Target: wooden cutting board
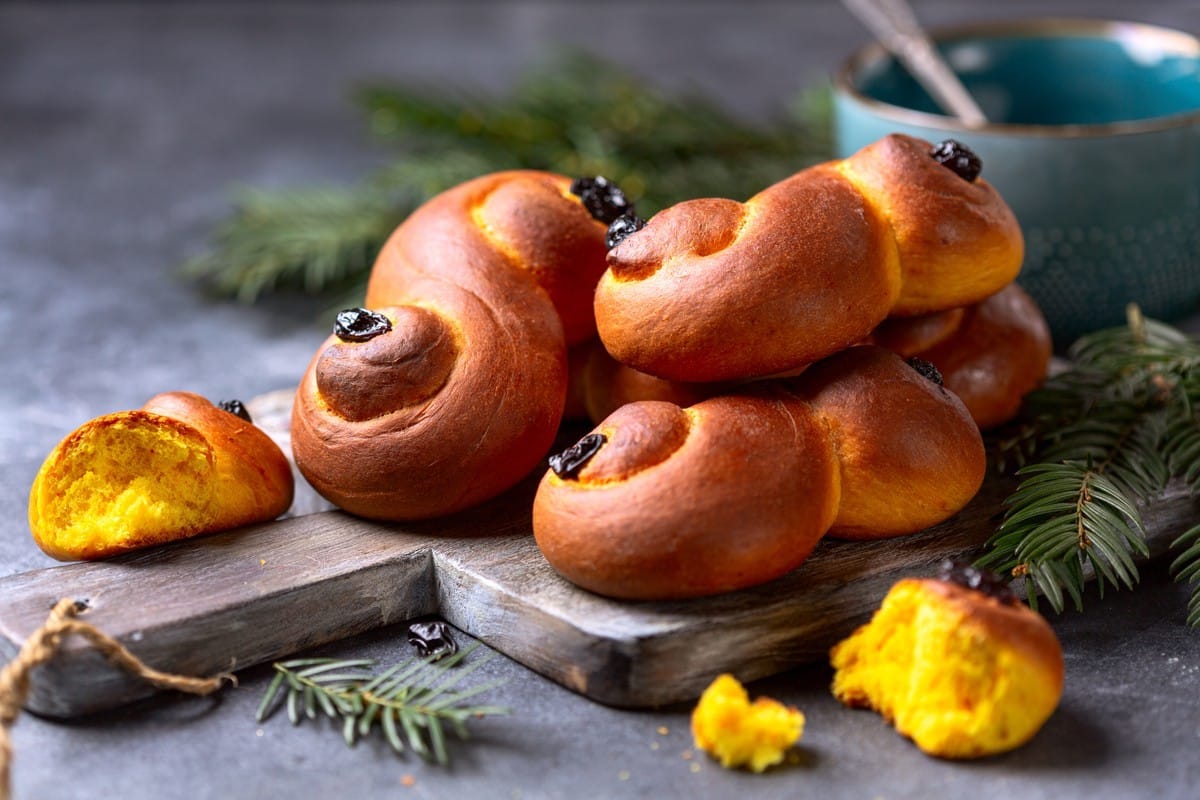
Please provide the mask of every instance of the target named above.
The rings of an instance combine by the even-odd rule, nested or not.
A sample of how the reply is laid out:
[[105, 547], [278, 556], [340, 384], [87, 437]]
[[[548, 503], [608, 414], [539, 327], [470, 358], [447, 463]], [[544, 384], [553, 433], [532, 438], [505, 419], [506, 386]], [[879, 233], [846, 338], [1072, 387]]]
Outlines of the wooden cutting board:
[[[651, 706], [694, 699], [717, 673], [729, 671], [745, 682], [826, 657], [829, 646], [868, 618], [892, 583], [903, 576], [932, 574], [942, 558], [974, 555], [995, 527], [1009, 482], [990, 479], [972, 503], [952, 520], [913, 536], [879, 543], [823, 541], [804, 566], [768, 585], [712, 598], [678, 602], [618, 602], [590, 594], [561, 579], [543, 559], [531, 536], [530, 511], [536, 476], [496, 500], [454, 517], [422, 523], [378, 524], [331, 510], [181, 542], [103, 562], [69, 564], [0, 579], [0, 654], [9, 659], [62, 596], [88, 601], [83, 618], [109, 633], [157, 669], [196, 676], [240, 669], [378, 627], [435, 614], [535, 671], [596, 701], [622, 707]], [[45, 716], [68, 717], [116, 706], [155, 691], [114, 667], [86, 643], [72, 639], [56, 660], [37, 669], [27, 707]], [[1191, 500], [1177, 491], [1155, 503], [1146, 516], [1152, 550], [1160, 551], [1196, 517]], [[286, 432], [278, 428], [280, 397], [255, 402], [256, 420], [286, 444]], [[303, 511], [313, 500], [303, 493], [298, 502]]]

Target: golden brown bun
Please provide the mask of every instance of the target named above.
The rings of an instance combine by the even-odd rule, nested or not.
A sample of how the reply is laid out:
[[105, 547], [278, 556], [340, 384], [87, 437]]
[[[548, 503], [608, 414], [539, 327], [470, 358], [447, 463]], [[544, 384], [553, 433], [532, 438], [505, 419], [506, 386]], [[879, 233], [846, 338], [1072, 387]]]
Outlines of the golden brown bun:
[[547, 560], [570, 581], [606, 596], [635, 599], [685, 598], [715, 594], [772, 580], [802, 563], [834, 518], [838, 498], [837, 470], [829, 437], [807, 407], [782, 395], [773, 398], [746, 394], [713, 398], [686, 410], [667, 402], [647, 401], [624, 405], [595, 429], [608, 440], [573, 480], [565, 480], [549, 471], [538, 489], [533, 511], [534, 535]]
[[1014, 279], [1024, 254], [1020, 231], [1010, 210], [984, 180], [967, 181], [933, 159], [927, 142], [894, 133], [843, 161], [813, 166], [765, 190], [744, 203], [716, 199], [692, 200], [664, 210], [608, 253], [609, 268], [598, 285], [595, 304], [599, 334], [612, 356], [642, 372], [677, 381], [702, 382], [731, 380], [787, 372], [861, 341], [891, 313], [916, 314], [953, 308], [982, 300]]
[[318, 492], [343, 509], [365, 517], [394, 520], [426, 518], [451, 513], [489, 498], [513, 485], [536, 466], [550, 446], [563, 413], [567, 388], [566, 345], [590, 338], [594, 332], [590, 303], [593, 284], [603, 268], [605, 225], [592, 218], [563, 176], [528, 171], [499, 173], [475, 179], [429, 200], [395, 231], [382, 250], [371, 275], [366, 303], [389, 320], [391, 329], [362, 342], [333, 335], [322, 345], [300, 384], [293, 413], [292, 441], [296, 464]]
[[851, 539], [876, 539], [907, 534], [927, 528], [958, 512], [978, 491], [986, 470], [986, 455], [979, 431], [958, 397], [917, 372], [893, 354], [873, 346], [855, 347], [812, 366], [792, 384], [797, 392], [822, 417], [831, 432], [841, 472], [841, 502], [830, 536]]
[[831, 650], [831, 660], [835, 670], [833, 694], [848, 706], [874, 708], [926, 753], [945, 758], [973, 758], [1011, 750], [1032, 738], [1056, 708], [1063, 689], [1064, 665], [1061, 647], [1052, 629], [1040, 615], [1017, 602], [1008, 602], [947, 580], [905, 579], [891, 589], [873, 619]]
[[64, 439], [47, 458], [35, 480], [30, 493], [29, 518], [34, 540], [49, 555], [60, 560], [99, 559], [130, 550], [272, 519], [285, 512], [292, 502], [293, 480], [289, 463], [274, 442], [254, 425], [196, 395], [181, 391], [154, 396], [142, 409], [109, 414], [89, 421]]
[[946, 387], [959, 396], [981, 429], [994, 427], [1010, 420], [1018, 413], [1024, 397], [1042, 384], [1046, 376], [1052, 352], [1052, 343], [1048, 325], [1034, 300], [1015, 283], [967, 310], [957, 331], [931, 348], [918, 353], [919, 357], [934, 364], [942, 374]]
[[683, 409], [672, 403], [645, 400], [621, 406], [592, 432], [605, 438], [576, 474], [546, 473], [534, 501], [534, 537], [550, 564], [572, 582], [606, 596], [637, 599], [687, 598], [743, 588], [770, 580], [797, 567], [836, 520], [842, 535], [876, 538], [914, 532], [954, 514], [978, 489], [985, 461], [979, 432], [956, 397], [926, 379], [892, 353], [868, 345], [838, 353], [790, 381], [766, 382]]
[[561, 349], [562, 343], [548, 302], [541, 319], [527, 318], [526, 324], [502, 327], [475, 296], [449, 284], [431, 282], [422, 288], [426, 306], [385, 307], [378, 311], [391, 320], [393, 329], [366, 342], [343, 341], [330, 336], [302, 379], [293, 411], [292, 440], [296, 463], [317, 492], [350, 513], [377, 519], [416, 519], [438, 516], [466, 508], [493, 496], [517, 482], [539, 462], [552, 443], [565, 400], [565, 369]]
[[728, 200], [693, 200], [668, 208], [608, 253], [609, 268], [597, 288], [595, 308], [600, 337], [614, 358], [640, 371], [675, 381], [713, 382], [781, 372], [818, 359], [861, 340], [890, 311], [899, 290], [900, 272], [886, 222], [832, 166], [824, 165], [801, 172], [741, 204]]

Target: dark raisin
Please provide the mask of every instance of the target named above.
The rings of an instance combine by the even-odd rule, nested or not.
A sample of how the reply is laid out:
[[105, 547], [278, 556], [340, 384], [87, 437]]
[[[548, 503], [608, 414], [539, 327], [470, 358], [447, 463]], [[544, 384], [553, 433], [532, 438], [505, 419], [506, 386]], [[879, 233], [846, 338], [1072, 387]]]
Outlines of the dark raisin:
[[241, 400], [234, 399], [226, 401], [221, 401], [216, 405], [222, 410], [231, 413], [249, 423], [253, 423], [251, 416]]
[[971, 150], [956, 140], [948, 139], [936, 144], [929, 153], [934, 159], [968, 182], [973, 182], [980, 175], [982, 168], [981, 159]]
[[633, 214], [626, 214], [616, 219], [610, 224], [606, 237], [606, 247], [611, 250], [631, 234], [645, 227], [645, 221]]
[[602, 176], [591, 178], [582, 177], [574, 180], [569, 190], [578, 197], [594, 219], [609, 225], [621, 215], [633, 212], [633, 204], [629, 202], [621, 189]]
[[990, 570], [975, 567], [965, 562], [946, 558], [940, 563], [937, 577], [940, 580], [953, 583], [982, 593], [1007, 605], [1016, 605], [1020, 602], [1008, 583], [998, 574]]
[[390, 320], [382, 314], [362, 308], [354, 308], [341, 311], [337, 314], [333, 332], [343, 341], [363, 342], [390, 331], [392, 327]]
[[407, 641], [415, 647], [422, 658], [431, 657], [435, 661], [447, 656], [452, 655], [458, 651], [458, 645], [451, 637], [449, 633], [449, 627], [445, 622], [439, 621], [413, 623], [408, 627]]
[[608, 440], [603, 434], [592, 433], [585, 436], [573, 445], [562, 452], [549, 458], [549, 466], [558, 477], [565, 479], [576, 479], [580, 470], [600, 449]]
[[937, 367], [930, 362], [914, 356], [906, 360], [908, 364], [923, 377], [939, 386], [944, 386], [944, 379]]

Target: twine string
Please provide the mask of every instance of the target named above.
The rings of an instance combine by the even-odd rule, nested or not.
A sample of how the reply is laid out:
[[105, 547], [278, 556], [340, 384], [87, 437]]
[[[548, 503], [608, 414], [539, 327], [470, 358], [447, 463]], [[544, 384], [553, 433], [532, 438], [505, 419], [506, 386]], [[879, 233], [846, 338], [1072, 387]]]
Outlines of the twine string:
[[57, 602], [44, 624], [26, 639], [15, 658], [0, 670], [0, 800], [11, 800], [10, 767], [13, 757], [10, 732], [29, 693], [31, 673], [36, 667], [53, 659], [67, 636], [73, 634], [85, 638], [111, 662], [157, 688], [174, 690], [201, 696], [213, 693], [227, 683], [237, 685], [233, 674], [223, 673], [207, 678], [198, 678], [162, 672], [146, 665], [118, 641], [90, 624], [74, 618], [87, 607], [68, 597]]

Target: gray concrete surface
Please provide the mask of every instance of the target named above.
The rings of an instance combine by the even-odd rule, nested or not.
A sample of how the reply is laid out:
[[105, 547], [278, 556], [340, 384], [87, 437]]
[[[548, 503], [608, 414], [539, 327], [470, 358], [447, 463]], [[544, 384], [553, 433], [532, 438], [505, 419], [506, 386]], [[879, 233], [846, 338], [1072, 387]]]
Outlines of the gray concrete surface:
[[[314, 322], [317, 304], [288, 298], [248, 309], [207, 298], [172, 272], [227, 212], [230, 187], [353, 180], [380, 160], [346, 94], [353, 81], [370, 77], [441, 81], [498, 91], [557, 44], [579, 45], [623, 62], [665, 89], [701, 88], [741, 115], [763, 116], [835, 65], [866, 37], [833, 2], [604, 4], [518, 2], [489, 4], [0, 4], [0, 575], [51, 565], [29, 539], [24, 504], [39, 462], [64, 434], [93, 415], [136, 406], [161, 389], [186, 389], [217, 397], [247, 397], [294, 383], [324, 332]], [[692, 751], [685, 707], [633, 713], [593, 705], [498, 655], [483, 670], [507, 681], [491, 698], [514, 709], [510, 717], [477, 723], [473, 742], [453, 748], [450, 770], [394, 756], [374, 740], [348, 750], [334, 730], [310, 723], [293, 730], [282, 717], [257, 725], [252, 714], [269, 676], [264, 667], [243, 672], [241, 686], [211, 701], [165, 696], [121, 711], [63, 724], [24, 716], [15, 731], [15, 798], [487, 797], [508, 798], [574, 797], [1073, 798], [1195, 798], [1200, 777], [1200, 634], [1183, 627], [1186, 590], [1170, 584], [1160, 563], [1147, 568], [1139, 590], [1088, 598], [1088, 612], [1053, 619], [1066, 651], [1068, 674], [1063, 705], [1032, 744], [1010, 755], [966, 765], [927, 759], [870, 713], [845, 711], [828, 694], [829, 669], [817, 664], [750, 687], [797, 705], [809, 716], [799, 762], [761, 776], [726, 771]], [[1037, 14], [1124, 17], [1200, 31], [1200, 5], [1182, 0], [1139, 3], [1019, 0], [1005, 4], [921, 2], [917, 9], [931, 23]], [[322, 653], [393, 660], [409, 656], [400, 627], [337, 644]]]

